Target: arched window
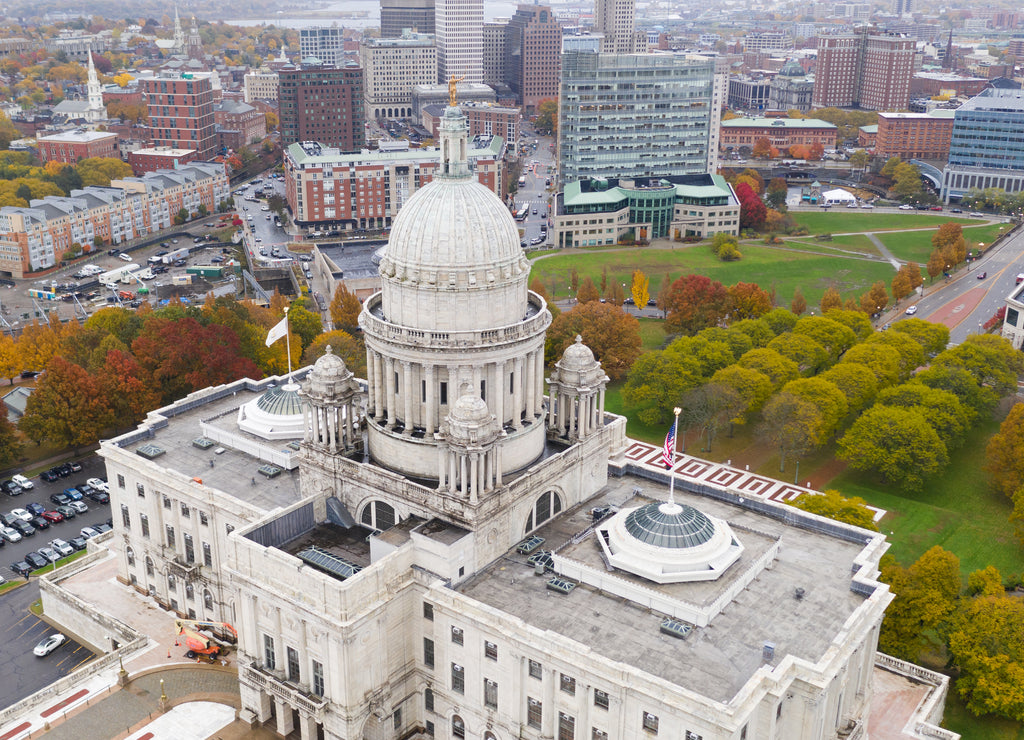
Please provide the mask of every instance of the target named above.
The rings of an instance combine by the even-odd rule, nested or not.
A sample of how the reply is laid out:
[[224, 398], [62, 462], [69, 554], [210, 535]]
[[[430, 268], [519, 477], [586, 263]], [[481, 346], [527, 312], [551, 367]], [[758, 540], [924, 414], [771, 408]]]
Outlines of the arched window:
[[176, 580], [174, 574], [168, 574], [167, 579], [168, 589], [172, 592], [176, 590]]
[[203, 598], [205, 608], [209, 614], [212, 614], [214, 608], [214, 604], [213, 597], [211, 593], [208, 589], [204, 589]]
[[484, 736], [484, 740], [497, 740], [497, 737], [493, 732], [487, 731]]
[[154, 575], [154, 565], [152, 559], [147, 555], [145, 560], [145, 564], [146, 570], [147, 575], [152, 576]]
[[466, 736], [464, 723], [462, 719], [459, 715], [453, 715], [451, 722], [451, 733], [453, 738], [465, 738]]
[[528, 516], [524, 532], [528, 533], [556, 515], [562, 510], [562, 503], [558, 494], [553, 491], [547, 491], [540, 496], [536, 501], [533, 508]]
[[194, 600], [194, 586], [190, 583], [186, 583], [185, 590], [186, 599], [190, 601]]
[[127, 562], [130, 567], [134, 566], [135, 562], [135, 556], [133, 548], [130, 546], [126, 548], [126, 554]]
[[388, 503], [381, 501], [372, 501], [364, 507], [362, 511], [361, 520], [362, 524], [380, 531], [386, 530], [393, 526], [396, 522], [396, 514], [394, 508]]

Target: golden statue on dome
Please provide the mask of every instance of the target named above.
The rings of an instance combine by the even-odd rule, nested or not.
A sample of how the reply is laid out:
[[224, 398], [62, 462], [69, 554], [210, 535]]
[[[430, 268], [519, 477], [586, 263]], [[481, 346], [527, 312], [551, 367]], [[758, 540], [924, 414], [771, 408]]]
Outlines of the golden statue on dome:
[[457, 106], [457, 83], [463, 81], [465, 78], [465, 74], [461, 77], [456, 78], [451, 76], [448, 83], [449, 89], [449, 96], [450, 106], [453, 107]]

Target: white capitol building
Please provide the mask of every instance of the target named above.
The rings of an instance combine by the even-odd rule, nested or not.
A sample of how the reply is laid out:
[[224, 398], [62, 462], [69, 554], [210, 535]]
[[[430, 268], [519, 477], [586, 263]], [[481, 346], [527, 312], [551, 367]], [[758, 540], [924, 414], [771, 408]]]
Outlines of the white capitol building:
[[868, 738], [878, 629], [891, 594], [876, 580], [885, 537], [722, 488], [679, 484], [670, 502], [665, 472], [630, 459], [624, 419], [603, 409], [607, 378], [589, 348], [577, 341], [544, 378], [544, 339], [551, 317], [543, 298], [527, 290], [529, 271], [515, 223], [499, 199], [472, 177], [466, 161], [466, 122], [458, 108], [449, 107], [441, 125], [441, 175], [413, 195], [397, 217], [381, 262], [382, 290], [367, 300], [360, 321], [366, 338], [368, 379], [360, 381], [330, 352], [292, 379], [246, 380], [203, 391], [152, 413], [137, 431], [103, 443], [114, 510], [120, 579], [182, 615], [232, 623], [239, 631], [238, 660], [243, 719], [307, 740], [381, 740], [394, 738], [730, 740]]

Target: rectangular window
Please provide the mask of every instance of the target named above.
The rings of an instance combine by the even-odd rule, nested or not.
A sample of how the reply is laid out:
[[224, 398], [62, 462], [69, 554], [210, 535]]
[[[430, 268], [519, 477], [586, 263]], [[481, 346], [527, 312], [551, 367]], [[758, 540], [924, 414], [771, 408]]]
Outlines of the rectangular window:
[[459, 645], [464, 645], [464, 634], [462, 629], [458, 627], [452, 626], [451, 629], [451, 639], [452, 643]]
[[176, 545], [175, 532], [174, 527], [166, 524], [166, 544], [168, 548], [175, 549]]
[[608, 733], [597, 728], [592, 728], [592, 740], [608, 740]]
[[212, 552], [210, 544], [206, 542], [202, 543], [204, 565], [208, 567], [212, 567]]
[[434, 649], [434, 641], [428, 638], [423, 638], [424, 660], [425, 665], [429, 668], [433, 669], [435, 664]]
[[703, 740], [702, 736], [696, 733], [689, 731], [685, 732], [684, 740]]
[[187, 533], [183, 535], [186, 563], [195, 563], [195, 556], [193, 539], [191, 535]]
[[645, 711], [642, 716], [642, 726], [644, 730], [657, 735], [658, 730], [659, 720], [657, 716]]
[[430, 712], [434, 712], [434, 695], [432, 689], [426, 688], [424, 692], [424, 702], [425, 710]]
[[433, 605], [424, 601], [423, 606], [423, 617], [429, 621], [433, 621], [434, 615]]
[[562, 691], [575, 696], [576, 686], [576, 679], [565, 674], [560, 674], [560, 687]]
[[447, 382], [440, 382], [440, 404], [445, 406], [448, 402], [448, 389]]
[[456, 663], [451, 663], [451, 683], [452, 691], [459, 694], [464, 694], [465, 688], [465, 683], [464, 668]]
[[541, 702], [536, 700], [531, 697], [528, 697], [528, 708], [527, 721], [529, 726], [539, 729], [542, 723], [542, 706]]
[[138, 482], [137, 487], [137, 493], [139, 497], [145, 497], [145, 488], [143, 484]]
[[128, 507], [125, 505], [121, 505], [122, 521], [125, 529], [130, 529], [130, 515]]
[[117, 477], [118, 486], [123, 489], [124, 489], [126, 485], [124, 476], [122, 474], [118, 474]]
[[497, 709], [497, 698], [498, 686], [496, 682], [489, 679], [484, 679], [484, 702], [486, 707], [492, 709]]
[[529, 660], [529, 676], [536, 679], [542, 679], [542, 668], [540, 663], [533, 660]]
[[480, 384], [480, 399], [486, 401], [486, 381], [481, 379]]
[[485, 640], [485, 657], [491, 660], [497, 661], [498, 656], [498, 649], [496, 644]]
[[189, 506], [185, 503], [181, 503], [181, 513], [182, 517], [187, 519], [190, 518], [190, 510]]
[[148, 517], [146, 514], [140, 514], [140, 521], [142, 533], [143, 537], [148, 539], [150, 537], [150, 533]]
[[274, 650], [274, 638], [265, 634], [264, 637], [264, 665], [269, 670], [274, 670], [276, 667], [276, 658]]
[[300, 671], [298, 651], [291, 647], [286, 647], [287, 663], [287, 670], [288, 680], [297, 683], [300, 681]]
[[163, 494], [162, 499], [163, 507], [167, 510], [171, 510], [171, 500], [169, 496]]
[[609, 696], [607, 692], [595, 689], [594, 692], [594, 706], [607, 710], [609, 707]]
[[575, 718], [559, 711], [558, 720], [558, 740], [574, 740], [575, 730]]
[[433, 722], [428, 720], [425, 724], [426, 728], [426, 733], [431, 737], [435, 737], [435, 727]]
[[313, 659], [312, 664], [312, 690], [314, 695], [322, 697], [325, 692], [325, 686], [323, 672], [323, 665], [319, 662]]
[[400, 706], [393, 713], [393, 726], [395, 731], [401, 730], [402, 725], [402, 714]]
[[739, 740], [747, 740], [748, 725], [744, 725], [741, 731]]
[[200, 522], [202, 526], [208, 526], [209, 521], [208, 516], [206, 512], [201, 511], [199, 512]]

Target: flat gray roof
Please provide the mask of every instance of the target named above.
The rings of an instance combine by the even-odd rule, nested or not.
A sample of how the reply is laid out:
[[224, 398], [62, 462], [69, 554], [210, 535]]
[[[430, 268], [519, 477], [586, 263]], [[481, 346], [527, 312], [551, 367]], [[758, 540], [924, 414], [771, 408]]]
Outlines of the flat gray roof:
[[[695, 628], [684, 641], [660, 632], [661, 621], [668, 616], [580, 583], [567, 595], [556, 594], [545, 586], [551, 576], [539, 577], [515, 549], [459, 586], [456, 590], [542, 630], [549, 630], [587, 646], [589, 650], [721, 702], [730, 701], [762, 664], [763, 643], [774, 642], [776, 666], [787, 654], [818, 662], [848, 617], [865, 601], [850, 589], [853, 562], [864, 546], [790, 526], [752, 511], [676, 489], [676, 500], [736, 525], [733, 533], [748, 549], [719, 582], [660, 585], [615, 570], [615, 575], [695, 604], [705, 604], [747, 568], [776, 537], [782, 539], [777, 560], [754, 579], [707, 627]], [[607, 505], [637, 505], [631, 491], [640, 486], [646, 499], [666, 500], [667, 487], [650, 481], [628, 476], [612, 480], [597, 496], [564, 513], [535, 533], [545, 538], [542, 549], [553, 550], [592, 524], [591, 507]], [[603, 568], [594, 535], [574, 545], [567, 545], [558, 554]], [[793, 597], [797, 587], [806, 590], [801, 601]], [[509, 566], [510, 561], [523, 564], [518, 574]]]

